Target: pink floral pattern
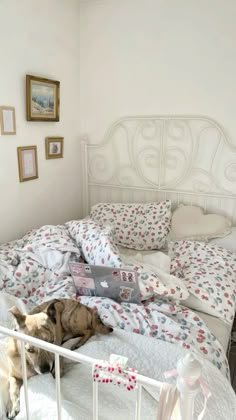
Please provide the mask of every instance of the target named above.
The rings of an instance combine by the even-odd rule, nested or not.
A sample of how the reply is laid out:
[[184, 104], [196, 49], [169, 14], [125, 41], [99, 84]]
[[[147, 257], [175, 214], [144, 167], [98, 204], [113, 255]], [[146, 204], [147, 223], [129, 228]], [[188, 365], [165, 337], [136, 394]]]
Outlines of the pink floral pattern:
[[[228, 365], [225, 353], [220, 344], [201, 319], [190, 309], [180, 306], [171, 299], [163, 298], [153, 298], [141, 304], [130, 304], [124, 303], [120, 304], [108, 298], [87, 297], [83, 296], [78, 299], [86, 305], [97, 310], [104, 323], [113, 327], [163, 340], [176, 345], [181, 346], [209, 359], [224, 375], [229, 375]], [[75, 290], [70, 275], [67, 270], [52, 271], [38, 262], [34, 255], [39, 249], [34, 242], [34, 237], [37, 244], [44, 243], [45, 234], [47, 238], [46, 242], [50, 247], [60, 249], [60, 242], [63, 249], [62, 256], [68, 253], [73, 255], [74, 243], [68, 234], [67, 227], [59, 228], [56, 235], [56, 229], [51, 231], [53, 235], [49, 235], [49, 227], [42, 227], [41, 229], [30, 232], [23, 239], [7, 245], [0, 246], [0, 289], [23, 300], [29, 310], [33, 307], [53, 297], [75, 298]], [[228, 277], [232, 275], [235, 260], [233, 256], [227, 254], [222, 250], [220, 255], [222, 259], [221, 263]], [[212, 263], [218, 258], [217, 265], [219, 262], [220, 256], [207, 253]], [[176, 259], [180, 258], [179, 251], [175, 243]], [[202, 261], [198, 254], [200, 252], [198, 246], [196, 257]], [[193, 258], [193, 245], [189, 244]], [[189, 263], [189, 255], [185, 259]]]
[[117, 244], [126, 247], [138, 250], [143, 250], [160, 249], [165, 246], [168, 233], [169, 233], [171, 220], [171, 202], [167, 200], [160, 203], [126, 204], [100, 203], [92, 207], [91, 214], [90, 213], [91, 218], [100, 223], [112, 225], [115, 229], [114, 239]]
[[17, 297], [22, 299], [25, 304], [30, 308], [34, 307], [47, 298], [54, 297], [66, 297], [73, 295], [74, 291], [74, 287], [70, 275], [69, 268], [63, 267], [54, 271], [50, 269], [37, 260], [41, 253], [60, 250], [62, 262], [67, 255], [68, 260], [70, 255], [80, 255], [79, 249], [70, 236], [65, 226], [53, 226], [49, 225], [28, 232], [22, 239], [9, 243], [0, 246], [0, 291], [4, 291]]
[[105, 265], [115, 267], [122, 267], [122, 262], [119, 253], [118, 249], [113, 241], [112, 230], [100, 225], [96, 222], [91, 219], [81, 219], [83, 220], [67, 222], [66, 225], [71, 236], [76, 242], [81, 251], [81, 253], [87, 263], [94, 265]]
[[155, 299], [139, 304], [118, 303], [106, 298], [88, 297], [82, 296], [77, 299], [82, 303], [96, 310], [105, 324], [128, 331], [133, 332], [165, 341], [192, 351], [208, 359], [225, 375], [229, 378], [229, 369], [227, 359], [224, 351], [216, 338], [207, 327], [201, 318], [189, 309], [178, 305], [166, 300], [166, 301]]
[[40, 228], [29, 231], [21, 240], [20, 246], [17, 247], [18, 250], [29, 251], [37, 252], [39, 249], [42, 253], [44, 249], [58, 250], [62, 252], [66, 252], [70, 251], [78, 254], [79, 250], [76, 244], [72, 239], [64, 225], [45, 225]]
[[218, 312], [219, 316], [231, 323], [234, 318], [236, 306], [236, 254], [214, 245], [209, 245], [201, 242], [189, 241], [177, 241], [169, 244], [169, 254], [171, 257], [171, 273], [184, 281], [190, 293], [205, 304], [206, 310], [208, 306]]
[[103, 360], [99, 360], [98, 362], [94, 364], [93, 369], [93, 378], [94, 382], [97, 382], [105, 384], [112, 384], [121, 387], [121, 386], [128, 391], [136, 390], [137, 385], [136, 376], [138, 372], [133, 368], [126, 368], [124, 371], [118, 363], [112, 364], [108, 362]]

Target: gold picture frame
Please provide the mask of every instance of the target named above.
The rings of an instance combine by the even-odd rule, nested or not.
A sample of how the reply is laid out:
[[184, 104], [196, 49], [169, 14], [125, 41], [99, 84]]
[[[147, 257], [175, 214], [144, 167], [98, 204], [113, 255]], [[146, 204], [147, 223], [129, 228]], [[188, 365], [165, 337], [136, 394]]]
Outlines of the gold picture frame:
[[12, 135], [16, 134], [16, 129], [15, 112], [15, 108], [11, 106], [0, 106], [0, 131], [1, 135]]
[[59, 115], [60, 93], [60, 82], [55, 80], [48, 79], [31, 75], [26, 75], [26, 95], [27, 121], [59, 121]]
[[63, 158], [64, 146], [64, 138], [62, 137], [46, 137], [45, 142], [45, 147], [46, 159], [50, 159]]
[[37, 146], [26, 146], [24, 147], [18, 147], [17, 150], [18, 159], [19, 177], [20, 182], [31, 180], [38, 178], [38, 172], [37, 151]]

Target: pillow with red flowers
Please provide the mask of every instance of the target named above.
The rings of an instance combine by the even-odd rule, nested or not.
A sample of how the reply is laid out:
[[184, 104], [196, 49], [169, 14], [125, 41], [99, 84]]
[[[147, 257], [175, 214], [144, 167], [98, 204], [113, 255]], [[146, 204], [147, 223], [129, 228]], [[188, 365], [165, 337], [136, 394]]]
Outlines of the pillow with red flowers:
[[165, 246], [168, 233], [169, 233], [171, 221], [171, 200], [167, 200], [159, 203], [151, 202], [153, 203], [100, 203], [93, 206], [91, 210], [90, 217], [97, 222], [105, 224], [110, 224], [114, 229], [114, 242], [118, 245], [138, 250], [145, 250], [160, 249]]

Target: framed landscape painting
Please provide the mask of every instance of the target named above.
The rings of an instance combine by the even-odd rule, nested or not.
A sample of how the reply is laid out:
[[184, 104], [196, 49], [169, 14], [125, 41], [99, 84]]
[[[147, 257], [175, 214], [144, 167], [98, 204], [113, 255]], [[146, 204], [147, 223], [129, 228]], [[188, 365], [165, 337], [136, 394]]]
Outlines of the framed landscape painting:
[[59, 121], [59, 112], [60, 90], [60, 82], [58, 81], [43, 78], [30, 75], [26, 75], [26, 95], [27, 117], [27, 121]]

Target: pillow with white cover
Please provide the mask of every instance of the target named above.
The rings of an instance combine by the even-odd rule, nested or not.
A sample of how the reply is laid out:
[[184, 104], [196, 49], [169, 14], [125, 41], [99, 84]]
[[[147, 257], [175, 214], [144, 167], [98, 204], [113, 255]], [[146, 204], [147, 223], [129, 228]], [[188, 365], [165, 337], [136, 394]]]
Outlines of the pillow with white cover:
[[87, 263], [94, 265], [103, 265], [115, 267], [119, 267], [123, 264], [119, 255], [119, 251], [115, 244], [113, 240], [112, 229], [107, 226], [102, 226], [92, 219], [86, 218], [86, 219], [70, 221], [65, 224], [68, 229], [70, 236], [76, 241], [77, 245], [81, 251], [82, 255]]
[[220, 238], [211, 239], [209, 242], [212, 244], [214, 244], [220, 247], [222, 247], [226, 249], [235, 253], [236, 253], [236, 227], [232, 227], [232, 232], [227, 235], [227, 236]]
[[100, 203], [93, 206], [91, 210], [90, 217], [99, 223], [110, 224], [114, 229], [114, 239], [117, 245], [119, 245], [137, 250], [145, 250], [160, 249], [165, 246], [168, 233], [169, 233], [171, 220], [171, 201], [167, 200], [159, 203]]
[[230, 220], [223, 216], [215, 214], [204, 214], [203, 210], [199, 207], [195, 206], [181, 205], [174, 211], [172, 217], [170, 237], [174, 240], [183, 240], [181, 239], [191, 240], [206, 241], [212, 238], [223, 237], [231, 232], [231, 224]]

